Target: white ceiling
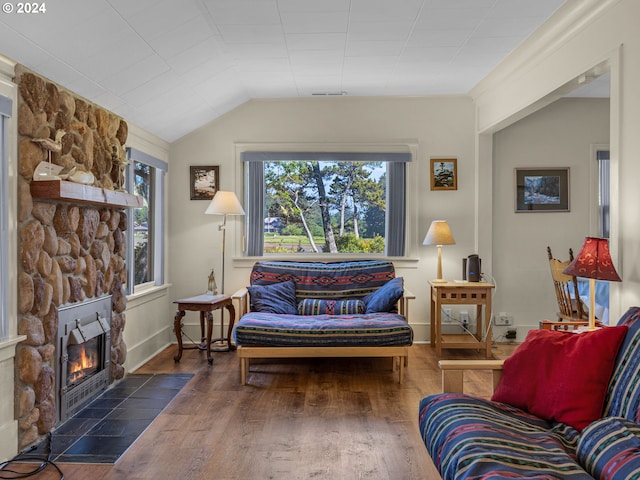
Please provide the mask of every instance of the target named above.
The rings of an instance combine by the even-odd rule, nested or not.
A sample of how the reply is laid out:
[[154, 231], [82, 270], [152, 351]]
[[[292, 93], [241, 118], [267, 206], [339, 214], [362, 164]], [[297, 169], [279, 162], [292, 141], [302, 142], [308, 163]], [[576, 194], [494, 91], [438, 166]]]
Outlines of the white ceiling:
[[308, 97], [315, 94], [367, 96], [465, 94], [561, 5], [565, 0], [56, 0], [46, 2], [46, 13], [31, 14], [0, 13], [0, 53], [20, 63], [168, 141], [179, 138], [252, 98]]

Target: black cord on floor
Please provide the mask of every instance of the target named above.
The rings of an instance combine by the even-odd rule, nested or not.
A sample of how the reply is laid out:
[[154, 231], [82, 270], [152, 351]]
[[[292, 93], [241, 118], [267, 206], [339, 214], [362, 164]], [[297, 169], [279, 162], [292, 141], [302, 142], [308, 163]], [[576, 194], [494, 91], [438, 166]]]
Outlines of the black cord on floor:
[[[20, 453], [11, 459], [0, 463], [0, 479], [18, 479], [31, 477], [36, 475], [45, 470], [48, 466], [52, 466], [60, 475], [60, 480], [64, 480], [64, 474], [57, 464], [50, 460], [52, 436], [49, 432], [48, 439], [48, 448], [49, 452], [44, 459], [42, 455], [29, 455], [36, 447], [34, 446], [25, 451]], [[30, 471], [22, 472], [14, 470], [10, 468], [12, 464], [24, 461], [28, 462], [33, 461], [40, 461], [40, 464]], [[8, 474], [9, 476], [4, 476]]]

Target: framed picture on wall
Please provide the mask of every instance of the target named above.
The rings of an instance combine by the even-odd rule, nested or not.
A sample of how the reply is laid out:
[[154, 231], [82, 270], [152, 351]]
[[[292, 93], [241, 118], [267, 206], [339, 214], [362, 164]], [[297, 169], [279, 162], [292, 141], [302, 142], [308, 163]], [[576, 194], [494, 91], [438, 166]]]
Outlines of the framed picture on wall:
[[457, 158], [430, 158], [430, 180], [431, 190], [457, 190]]
[[190, 196], [191, 200], [211, 200], [219, 188], [219, 166], [190, 166]]
[[515, 212], [570, 212], [569, 167], [560, 168], [515, 168], [515, 195], [516, 201]]

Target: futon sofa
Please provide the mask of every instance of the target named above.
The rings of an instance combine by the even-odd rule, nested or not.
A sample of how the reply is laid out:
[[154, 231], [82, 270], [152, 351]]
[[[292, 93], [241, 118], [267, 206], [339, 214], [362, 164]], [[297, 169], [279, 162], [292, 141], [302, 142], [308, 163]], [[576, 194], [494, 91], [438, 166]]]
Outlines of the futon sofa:
[[234, 327], [233, 335], [241, 365], [241, 383], [245, 385], [251, 359], [260, 358], [323, 357], [391, 357], [401, 384], [408, 357], [408, 350], [413, 340], [413, 331], [408, 322], [408, 300], [414, 296], [404, 290], [402, 277], [396, 277], [393, 262], [381, 260], [335, 262], [261, 261], [253, 266], [250, 277], [250, 285], [231, 296], [237, 304], [239, 320]]
[[424, 397], [420, 404], [418, 423], [427, 450], [444, 479], [502, 479], [525, 478], [548, 479], [588, 479], [627, 480], [640, 478], [640, 307], [633, 307], [624, 314], [617, 326], [579, 333], [537, 330], [530, 332], [525, 340], [501, 366], [493, 365], [502, 375], [496, 375], [497, 386], [490, 400], [449, 391], [461, 386], [463, 369], [492, 367], [491, 362], [441, 361], [444, 393]]

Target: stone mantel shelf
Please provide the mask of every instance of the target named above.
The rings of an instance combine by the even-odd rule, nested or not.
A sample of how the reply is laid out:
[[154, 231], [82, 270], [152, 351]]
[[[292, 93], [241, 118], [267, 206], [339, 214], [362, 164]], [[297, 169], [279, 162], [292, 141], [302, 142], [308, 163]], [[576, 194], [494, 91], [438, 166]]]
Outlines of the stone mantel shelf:
[[113, 207], [128, 208], [139, 208], [143, 206], [143, 201], [142, 197], [119, 191], [103, 189], [98, 187], [60, 180], [43, 180], [39, 181], [32, 181], [30, 185], [31, 195], [35, 199], [58, 201]]

